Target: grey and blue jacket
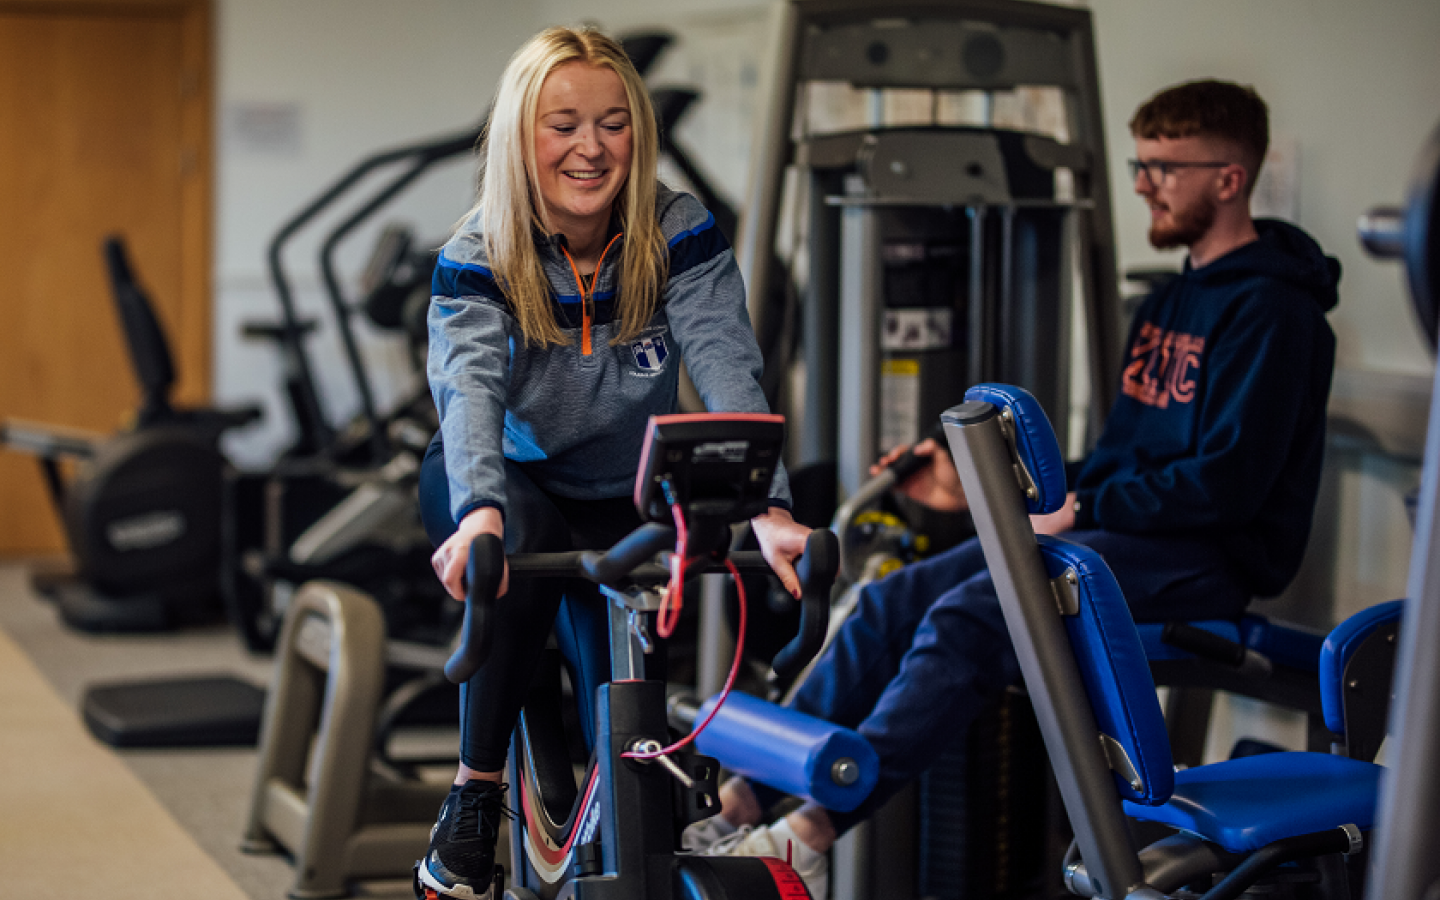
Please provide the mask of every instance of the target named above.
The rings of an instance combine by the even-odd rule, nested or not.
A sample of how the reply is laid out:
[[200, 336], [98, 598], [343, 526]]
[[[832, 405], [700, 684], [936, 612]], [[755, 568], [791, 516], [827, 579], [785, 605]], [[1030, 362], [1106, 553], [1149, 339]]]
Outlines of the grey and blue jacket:
[[[668, 273], [657, 312], [642, 333], [614, 346], [621, 235], [601, 261], [589, 307], [589, 353], [585, 348], [586, 295], [563, 251], [564, 235], [537, 235], [537, 246], [558, 322], [571, 341], [567, 346], [528, 347], [511, 308], [489, 268], [477, 213], [464, 223], [443, 248], [432, 280], [427, 377], [440, 415], [452, 514], [457, 522], [476, 507], [493, 506], [505, 512], [504, 458], [525, 464], [527, 474], [543, 489], [566, 498], [589, 499], [628, 496], [632, 491], [647, 419], [678, 410], [678, 368], [681, 358], [708, 411], [768, 412], [759, 381], [764, 366], [746, 311], [743, 284], [733, 252], [711, 216], [694, 197], [659, 186], [656, 210], [669, 251]], [[782, 469], [771, 487], [772, 504], [789, 507], [788, 481]]]

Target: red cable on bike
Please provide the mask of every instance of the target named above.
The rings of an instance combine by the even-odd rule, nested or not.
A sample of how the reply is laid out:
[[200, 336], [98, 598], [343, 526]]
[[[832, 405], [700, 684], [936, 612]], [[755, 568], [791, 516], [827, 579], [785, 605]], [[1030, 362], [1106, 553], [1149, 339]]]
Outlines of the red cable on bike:
[[743, 581], [737, 568], [731, 560], [726, 559], [725, 563], [735, 581], [738, 596], [739, 614], [735, 654], [728, 676], [717, 701], [708, 715], [690, 734], [671, 745], [650, 753], [625, 752], [620, 755], [625, 758], [648, 760], [664, 755], [668, 755], [690, 744], [709, 724], [716, 715], [728, 697], [738, 673], [742, 659], [746, 629], [746, 613], [747, 605]]
[[[676, 548], [671, 561], [671, 579], [657, 614], [656, 628], [660, 637], [668, 639], [672, 634], [678, 621], [683, 602], [685, 558], [687, 554], [688, 533], [683, 511], [678, 503], [671, 501], [670, 506], [675, 524], [677, 537]], [[666, 493], [667, 498], [671, 495], [667, 488]]]

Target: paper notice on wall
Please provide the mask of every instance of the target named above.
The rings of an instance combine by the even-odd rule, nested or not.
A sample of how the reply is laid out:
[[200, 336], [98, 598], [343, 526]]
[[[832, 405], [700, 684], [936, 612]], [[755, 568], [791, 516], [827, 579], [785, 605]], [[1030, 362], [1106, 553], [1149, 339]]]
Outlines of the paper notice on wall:
[[901, 444], [911, 445], [918, 440], [920, 431], [920, 363], [914, 359], [890, 359], [882, 362], [881, 373], [879, 447], [883, 453]]
[[223, 140], [225, 151], [244, 156], [284, 157], [291, 158], [300, 156], [303, 151], [301, 110], [299, 104], [286, 102], [233, 102], [225, 108]]
[[1251, 199], [1252, 216], [1277, 218], [1292, 222], [1299, 221], [1300, 176], [1299, 143], [1294, 137], [1284, 135], [1272, 135], [1269, 148], [1255, 184]]

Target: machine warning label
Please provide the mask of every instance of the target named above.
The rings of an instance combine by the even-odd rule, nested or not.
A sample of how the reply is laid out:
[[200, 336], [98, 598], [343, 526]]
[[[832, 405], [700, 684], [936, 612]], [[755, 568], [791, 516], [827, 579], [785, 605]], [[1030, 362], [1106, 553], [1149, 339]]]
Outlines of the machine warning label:
[[952, 347], [954, 312], [951, 308], [906, 308], [885, 310], [881, 341], [881, 349], [885, 351], [903, 350], [910, 351], [947, 349]]
[[881, 366], [880, 447], [882, 453], [897, 446], [913, 444], [920, 436], [921, 423], [920, 410], [921, 391], [919, 361], [912, 359], [892, 359], [883, 361]]

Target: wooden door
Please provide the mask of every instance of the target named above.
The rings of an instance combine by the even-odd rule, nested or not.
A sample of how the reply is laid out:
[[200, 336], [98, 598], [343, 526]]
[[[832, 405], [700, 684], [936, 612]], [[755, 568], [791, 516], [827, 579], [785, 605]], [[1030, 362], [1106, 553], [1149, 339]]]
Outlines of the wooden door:
[[[115, 232], [126, 237], [138, 277], [151, 295], [168, 337], [177, 373], [176, 402], [199, 403], [209, 395], [210, 355], [210, 232], [211, 131], [210, 12], [208, 0], [85, 2], [0, 0], [0, 326], [0, 416], [112, 432], [124, 426], [137, 406], [139, 391], [121, 334], [101, 255], [102, 238]], [[0, 557], [53, 552], [64, 548], [61, 530], [35, 459], [0, 447]]]

